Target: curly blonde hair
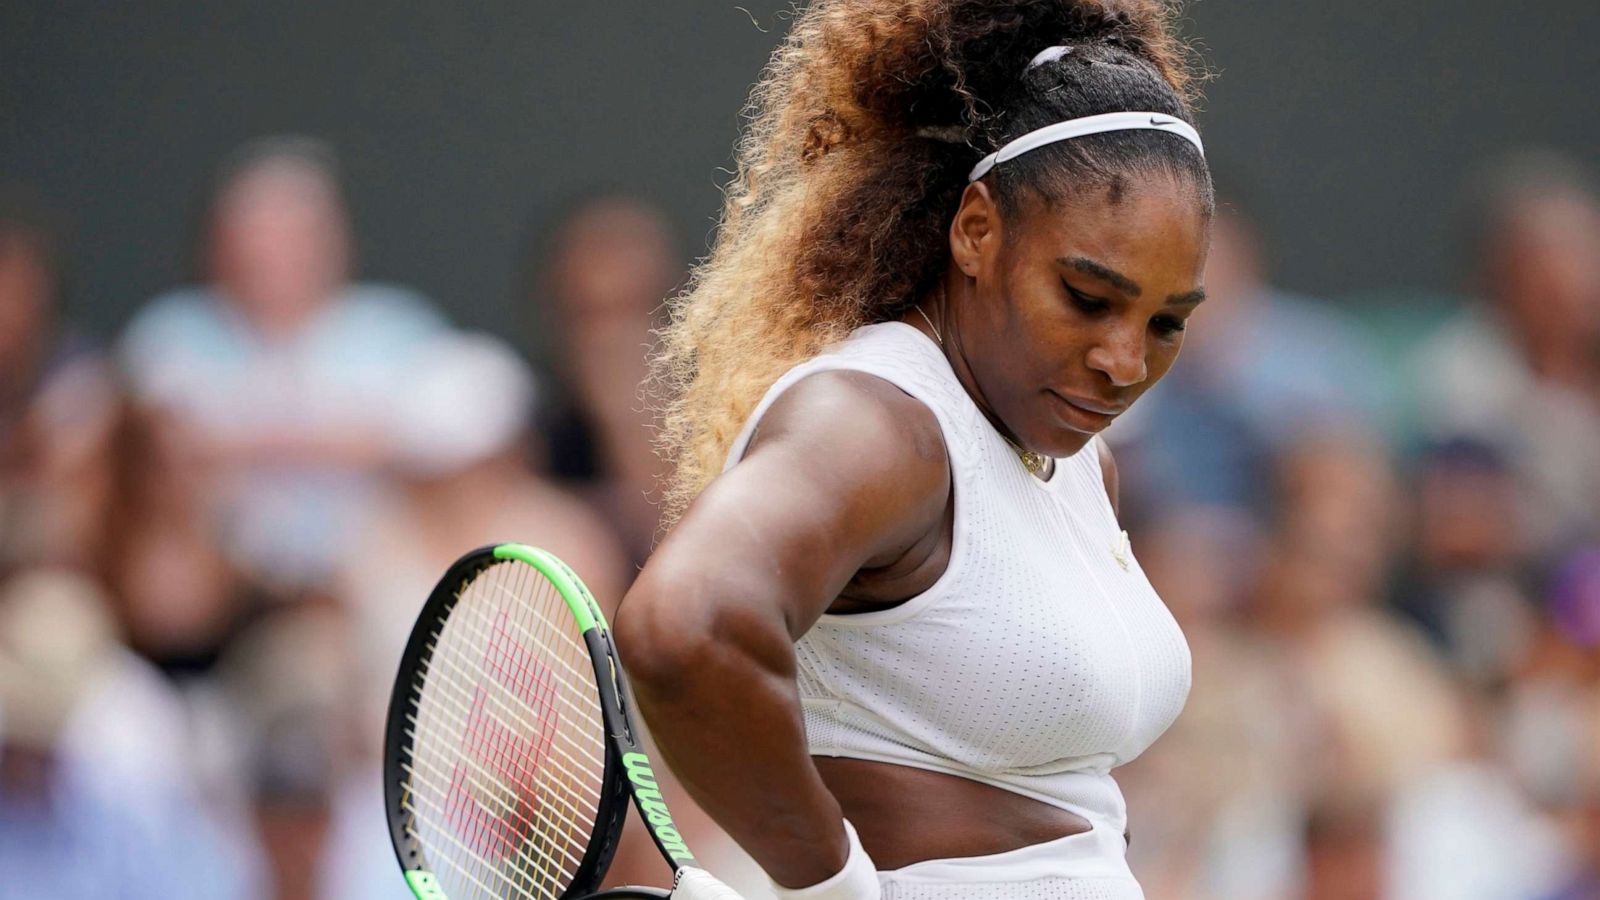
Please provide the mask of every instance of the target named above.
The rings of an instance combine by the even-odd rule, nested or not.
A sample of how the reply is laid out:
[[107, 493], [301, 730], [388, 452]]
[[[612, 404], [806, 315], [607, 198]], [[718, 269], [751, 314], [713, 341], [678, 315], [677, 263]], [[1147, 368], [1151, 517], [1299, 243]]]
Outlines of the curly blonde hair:
[[[746, 104], [748, 126], [737, 147], [737, 164], [714, 249], [674, 301], [653, 370], [671, 400], [663, 412], [660, 446], [676, 468], [665, 492], [664, 522], [669, 526], [720, 470], [732, 442], [763, 394], [782, 373], [863, 325], [896, 318], [934, 288], [948, 264], [947, 230], [974, 161], [1016, 135], [1065, 118], [1131, 108], [1190, 118], [1188, 56], [1170, 27], [1171, 7], [1155, 0], [817, 0], [798, 15]], [[1125, 131], [1062, 144], [1018, 158], [990, 175], [1004, 211], [1026, 189], [1053, 194], [1154, 166], [1189, 172], [1210, 191], [1203, 160], [1177, 142]], [[1054, 44], [1072, 48], [1044, 65], [1028, 66], [1035, 53]]]

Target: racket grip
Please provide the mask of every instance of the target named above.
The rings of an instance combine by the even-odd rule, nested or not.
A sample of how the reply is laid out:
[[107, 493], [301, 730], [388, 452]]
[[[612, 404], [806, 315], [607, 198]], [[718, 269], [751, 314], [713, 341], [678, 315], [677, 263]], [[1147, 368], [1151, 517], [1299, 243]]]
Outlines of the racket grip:
[[738, 893], [703, 869], [692, 867], [684, 867], [678, 871], [675, 887], [670, 897], [674, 900], [745, 900]]

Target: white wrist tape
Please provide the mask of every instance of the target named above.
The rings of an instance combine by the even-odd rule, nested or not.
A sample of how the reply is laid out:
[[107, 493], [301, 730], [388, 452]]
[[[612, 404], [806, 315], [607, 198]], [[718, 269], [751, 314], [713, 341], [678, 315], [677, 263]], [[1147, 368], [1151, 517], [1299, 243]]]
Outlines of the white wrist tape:
[[792, 889], [773, 883], [772, 887], [779, 900], [879, 900], [881, 893], [875, 866], [863, 848], [856, 831], [849, 821], [845, 819], [844, 824], [849, 843], [849, 855], [842, 870], [824, 881], [808, 887]]
[[704, 870], [692, 867], [684, 867], [678, 871], [675, 880], [675, 887], [671, 895], [672, 900], [745, 900], [737, 892]]

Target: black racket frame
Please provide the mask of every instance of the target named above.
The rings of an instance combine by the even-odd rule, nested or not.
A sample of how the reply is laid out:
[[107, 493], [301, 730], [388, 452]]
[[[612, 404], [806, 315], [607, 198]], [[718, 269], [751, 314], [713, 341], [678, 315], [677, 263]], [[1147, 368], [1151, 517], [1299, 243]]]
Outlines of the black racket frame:
[[[414, 754], [407, 721], [414, 686], [431, 661], [433, 635], [441, 632], [457, 602], [461, 589], [489, 566], [509, 562], [495, 556], [495, 544], [468, 551], [449, 568], [428, 597], [407, 642], [392, 691], [386, 726], [383, 773], [386, 813], [397, 859], [403, 871], [433, 871], [421, 844], [407, 828], [410, 815], [403, 805], [410, 787], [403, 763]], [[592, 893], [604, 877], [620, 840], [631, 790], [623, 770], [622, 753], [639, 751], [627, 709], [627, 692], [621, 681], [621, 669], [608, 629], [602, 625], [582, 635], [594, 669], [607, 734], [605, 763], [595, 825], [579, 867], [563, 898], [592, 898], [596, 900], [625, 900], [670, 897], [669, 892], [654, 888], [627, 887]], [[667, 853], [650, 829], [665, 858]]]

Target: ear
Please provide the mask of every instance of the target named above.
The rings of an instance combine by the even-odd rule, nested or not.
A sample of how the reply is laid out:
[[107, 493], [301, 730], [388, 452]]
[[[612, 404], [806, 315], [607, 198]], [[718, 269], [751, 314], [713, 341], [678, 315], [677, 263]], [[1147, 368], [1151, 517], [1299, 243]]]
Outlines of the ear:
[[994, 256], [1001, 244], [1001, 224], [998, 205], [987, 184], [980, 181], [968, 185], [964, 190], [959, 207], [951, 223], [949, 238], [953, 263], [969, 277], [976, 277], [980, 271], [992, 266]]

